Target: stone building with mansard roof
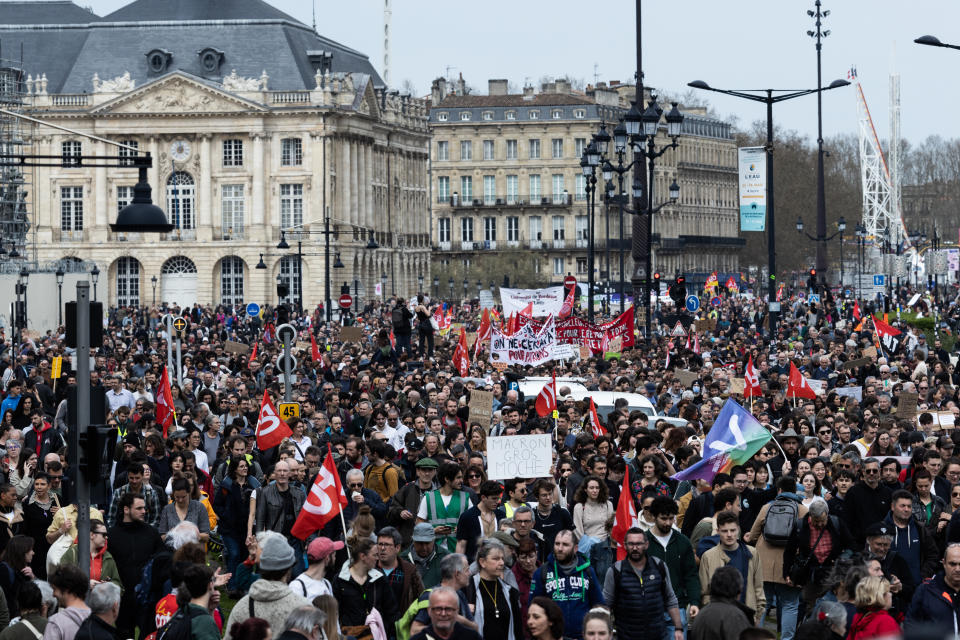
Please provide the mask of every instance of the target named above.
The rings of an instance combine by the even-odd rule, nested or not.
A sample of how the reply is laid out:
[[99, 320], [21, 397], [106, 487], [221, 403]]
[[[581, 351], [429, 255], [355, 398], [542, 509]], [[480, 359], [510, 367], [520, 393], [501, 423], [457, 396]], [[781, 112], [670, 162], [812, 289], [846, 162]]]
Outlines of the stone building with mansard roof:
[[[117, 148], [42, 126], [34, 128], [28, 153], [65, 156], [62, 166], [33, 168], [29, 198], [31, 228], [26, 243], [41, 262], [65, 259], [95, 262], [101, 271], [100, 286], [113, 306], [152, 303], [151, 278], [157, 277], [156, 300], [182, 305], [254, 302], [275, 304], [278, 277], [289, 282], [291, 304], [301, 298], [308, 309], [323, 301], [325, 278], [324, 216], [332, 229], [330, 263], [338, 256], [345, 267], [331, 271], [331, 296], [335, 303], [342, 283], [368, 297], [386, 274], [388, 293], [415, 294], [419, 275], [429, 279], [428, 116], [425, 102], [388, 91], [365, 55], [325, 38], [262, 0], [137, 0], [102, 18], [69, 1], [4, 2], [0, 14], [0, 46], [5, 54], [21, 51], [27, 113], [48, 122], [137, 147], [155, 160], [148, 174], [154, 200], [177, 227], [170, 234], [115, 234], [108, 227], [131, 199], [136, 169], [92, 167], [70, 160], [73, 155], [116, 156]], [[284, 228], [290, 249], [277, 249]], [[380, 248], [366, 249], [371, 233]], [[297, 255], [298, 239], [302, 248], [302, 264]]]

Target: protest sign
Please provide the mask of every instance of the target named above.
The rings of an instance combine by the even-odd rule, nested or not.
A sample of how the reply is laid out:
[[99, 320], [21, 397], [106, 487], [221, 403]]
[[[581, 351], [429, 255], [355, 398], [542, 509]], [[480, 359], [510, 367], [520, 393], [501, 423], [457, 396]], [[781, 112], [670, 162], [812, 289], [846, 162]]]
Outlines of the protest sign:
[[896, 415], [898, 419], [906, 419], [911, 420], [917, 415], [919, 395], [918, 393], [901, 392], [898, 396], [898, 401], [896, 409]]
[[579, 345], [579, 355], [581, 360], [588, 360], [591, 356], [591, 351], [589, 345]]
[[826, 388], [826, 381], [811, 378], [807, 378], [806, 381], [807, 383], [816, 395], [823, 395]]
[[553, 350], [553, 356], [555, 360], [574, 361], [579, 361], [581, 357], [580, 349], [574, 345], [570, 344], [555, 344]]
[[557, 286], [539, 289], [526, 289], [500, 288], [501, 303], [504, 317], [508, 317], [513, 314], [519, 314], [532, 304], [532, 315], [536, 317], [543, 317], [560, 314], [565, 296], [564, 286]]
[[936, 413], [936, 419], [942, 429], [951, 430], [955, 428], [955, 415], [950, 411]]
[[743, 395], [745, 388], [745, 378], [732, 378], [729, 382], [729, 393], [732, 395]]
[[552, 316], [538, 332], [532, 324], [528, 324], [512, 335], [504, 335], [497, 326], [491, 327], [491, 362], [497, 363], [531, 365], [539, 365], [554, 358], [553, 349], [556, 343], [556, 327]]
[[858, 359], [850, 360], [842, 365], [841, 369], [847, 370], [870, 365], [872, 361], [870, 358], [860, 358]]
[[477, 422], [487, 431], [489, 430], [493, 412], [493, 393], [474, 389], [470, 393], [468, 423]]
[[855, 398], [858, 402], [862, 401], [862, 386], [857, 386], [853, 387], [836, 387], [834, 390], [838, 396]]
[[691, 388], [693, 384], [699, 377], [697, 373], [684, 369], [675, 369], [674, 374], [680, 381], [682, 386], [686, 389]]
[[522, 478], [536, 478], [549, 476], [552, 459], [552, 438], [550, 434], [534, 434], [491, 437], [487, 438], [488, 479], [495, 480]]
[[878, 353], [876, 347], [870, 346], [863, 349], [863, 357], [868, 359], [877, 357]]
[[241, 355], [249, 353], [250, 349], [249, 345], [243, 343], [232, 341], [227, 340], [224, 344], [224, 350], [228, 353], [237, 354], [241, 354]]
[[364, 336], [364, 332], [362, 327], [352, 326], [346, 326], [340, 328], [339, 340], [342, 342], [358, 342], [362, 340]]
[[477, 332], [467, 332], [466, 335], [467, 342], [470, 349], [473, 349], [474, 344], [476, 343], [477, 337]]

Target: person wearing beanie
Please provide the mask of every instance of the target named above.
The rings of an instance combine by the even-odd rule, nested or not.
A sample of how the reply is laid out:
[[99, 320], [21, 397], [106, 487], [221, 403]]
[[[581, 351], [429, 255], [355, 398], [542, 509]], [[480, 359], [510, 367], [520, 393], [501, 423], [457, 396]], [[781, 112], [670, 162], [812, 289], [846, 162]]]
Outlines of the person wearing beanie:
[[242, 597], [233, 607], [226, 625], [225, 640], [231, 640], [230, 630], [234, 623], [241, 623], [252, 617], [266, 619], [272, 629], [281, 629], [288, 615], [299, 607], [310, 605], [310, 601], [288, 586], [291, 570], [297, 560], [296, 552], [281, 534], [269, 533], [260, 542], [259, 562], [260, 566], [260, 578], [251, 585], [248, 594]]
[[332, 595], [333, 591], [330, 583], [324, 576], [329, 565], [333, 562], [335, 552], [344, 548], [344, 543], [340, 541], [333, 541], [325, 537], [317, 537], [308, 545], [307, 554], [309, 566], [306, 571], [290, 582], [289, 589], [294, 593], [302, 596], [311, 602], [319, 595]]

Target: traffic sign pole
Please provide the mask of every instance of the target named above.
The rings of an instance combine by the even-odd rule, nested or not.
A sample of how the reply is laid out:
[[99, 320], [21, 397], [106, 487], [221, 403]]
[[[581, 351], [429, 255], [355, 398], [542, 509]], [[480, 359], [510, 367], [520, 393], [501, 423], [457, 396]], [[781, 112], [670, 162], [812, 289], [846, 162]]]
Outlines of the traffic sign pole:
[[283, 347], [283, 354], [282, 365], [284, 369], [284, 402], [288, 403], [292, 402], [292, 388], [293, 358], [291, 352], [292, 344], [296, 336], [296, 330], [291, 324], [284, 324], [277, 327], [277, 336]]
[[173, 316], [167, 313], [164, 317], [164, 323], [166, 327], [167, 335], [167, 368], [168, 372], [173, 369]]

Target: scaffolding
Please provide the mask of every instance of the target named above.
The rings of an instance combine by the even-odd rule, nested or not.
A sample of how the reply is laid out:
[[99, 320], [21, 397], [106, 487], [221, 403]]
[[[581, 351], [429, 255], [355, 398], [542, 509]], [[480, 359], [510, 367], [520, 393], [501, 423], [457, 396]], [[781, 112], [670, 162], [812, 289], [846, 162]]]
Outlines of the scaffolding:
[[[27, 237], [30, 230], [30, 218], [28, 208], [31, 171], [14, 160], [30, 153], [31, 126], [20, 118], [0, 112], [0, 158], [5, 159], [0, 162], [0, 266], [5, 270], [12, 265], [11, 257], [28, 257]], [[24, 77], [22, 56], [20, 61], [4, 58], [4, 50], [0, 46], [0, 108], [14, 114], [21, 114], [28, 106], [27, 84]]]

